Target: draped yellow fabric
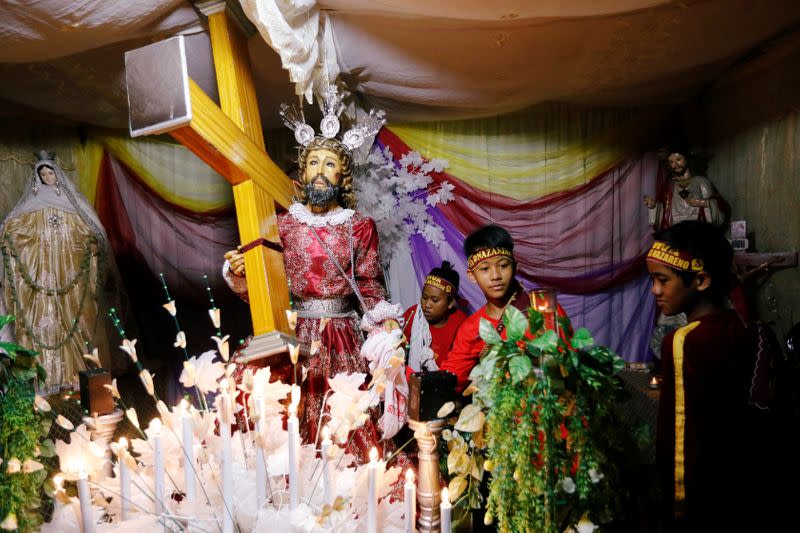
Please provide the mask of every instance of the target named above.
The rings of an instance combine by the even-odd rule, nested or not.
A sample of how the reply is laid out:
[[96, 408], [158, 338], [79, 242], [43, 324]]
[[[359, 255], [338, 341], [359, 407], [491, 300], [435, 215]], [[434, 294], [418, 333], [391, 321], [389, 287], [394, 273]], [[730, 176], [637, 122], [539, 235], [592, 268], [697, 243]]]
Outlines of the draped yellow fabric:
[[98, 319], [97, 287], [98, 273], [98, 241], [88, 225], [75, 213], [46, 207], [39, 210], [27, 213], [8, 221], [2, 239], [5, 271], [3, 282], [4, 298], [9, 312], [16, 316], [15, 331], [17, 343], [41, 351], [40, 362], [48, 373], [46, 384], [48, 388], [77, 382], [77, 372], [84, 369], [85, 341], [93, 343]]
[[675, 465], [674, 480], [674, 498], [676, 502], [685, 501], [685, 427], [686, 421], [684, 379], [684, 346], [687, 335], [699, 325], [700, 321], [694, 321], [676, 330], [673, 339], [673, 355], [675, 378], [675, 453], [674, 461]]
[[134, 139], [112, 136], [103, 136], [98, 139], [113, 155], [137, 174], [144, 184], [165, 200], [199, 214], [222, 211], [233, 207], [233, 196], [230, 184], [182, 145], [157, 139]]
[[442, 158], [448, 161], [447, 173], [479, 189], [521, 200], [529, 200], [579, 186], [614, 166], [632, 154], [651, 124], [658, 119], [658, 113], [623, 110], [584, 109], [558, 104], [548, 104], [515, 114], [462, 121], [447, 121], [393, 125], [389, 127], [403, 142], [427, 158]]

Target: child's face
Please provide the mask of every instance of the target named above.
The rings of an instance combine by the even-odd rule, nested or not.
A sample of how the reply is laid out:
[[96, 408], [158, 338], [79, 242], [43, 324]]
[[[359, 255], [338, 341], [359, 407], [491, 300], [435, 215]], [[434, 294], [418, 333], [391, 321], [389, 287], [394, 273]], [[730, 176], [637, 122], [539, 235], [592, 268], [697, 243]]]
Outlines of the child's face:
[[514, 277], [515, 269], [514, 261], [506, 256], [497, 256], [485, 260], [479, 263], [474, 270], [468, 272], [468, 277], [478, 285], [485, 296], [488, 300], [498, 300], [506, 297]]
[[448, 311], [454, 304], [452, 298], [448, 297], [444, 291], [439, 288], [426, 284], [423, 289], [420, 303], [420, 307], [427, 321], [431, 325], [438, 325], [446, 318]]
[[651, 292], [656, 298], [657, 305], [664, 315], [670, 316], [689, 311], [696, 301], [698, 296], [698, 290], [695, 278], [687, 287], [683, 280], [676, 272], [664, 264], [647, 261], [647, 266], [652, 282]]

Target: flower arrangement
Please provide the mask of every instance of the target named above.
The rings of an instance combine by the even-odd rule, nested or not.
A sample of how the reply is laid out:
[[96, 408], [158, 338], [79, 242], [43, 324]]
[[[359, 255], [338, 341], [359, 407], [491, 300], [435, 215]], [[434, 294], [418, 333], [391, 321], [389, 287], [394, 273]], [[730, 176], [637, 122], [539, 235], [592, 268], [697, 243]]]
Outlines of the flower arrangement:
[[[472, 395], [472, 404], [466, 406], [443, 434], [451, 498], [465, 508], [479, 508], [482, 498], [479, 486], [489, 471], [486, 523], [496, 522], [500, 531], [562, 531], [571, 526], [592, 530], [588, 521], [606, 522], [610, 520], [617, 472], [609, 453], [608, 433], [619, 425], [614, 412], [616, 393], [621, 387], [615, 374], [624, 367], [624, 361], [605, 347], [595, 345], [589, 332], [581, 327], [567, 342], [551, 330], [545, 330], [544, 314], [532, 308], [525, 314], [509, 305], [503, 316], [506, 335], [505, 340], [487, 320], [480, 324], [480, 334], [489, 349], [470, 375], [472, 382], [464, 395]], [[568, 324], [563, 322], [559, 325], [566, 330]]]
[[[158, 397], [151, 374], [140, 365], [135, 339], [128, 339], [114, 310], [110, 315], [122, 339], [120, 349], [136, 364], [145, 390], [157, 407], [158, 417], [144, 427], [135, 409], [124, 404], [115, 381], [107, 387], [139, 436], [112, 443], [114, 477], [106, 477], [102, 467], [107, 459], [81, 424], [76, 428], [61, 416], [55, 421], [71, 433], [70, 443], [60, 442], [54, 447], [62, 470], [53, 480], [56, 505], [53, 520], [42, 528], [43, 533], [81, 531], [81, 524], [91, 524], [98, 531], [140, 531], [155, 528], [173, 531], [215, 531], [338, 532], [366, 530], [371, 509], [383, 532], [403, 531], [403, 502], [388, 497], [400, 474], [400, 468], [385, 468], [389, 458], [361, 466], [345, 450], [349, 439], [367, 417], [364, 411], [377, 404], [385, 379], [378, 377], [363, 391], [366, 374], [337, 375], [330, 378], [331, 391], [325, 400], [330, 409], [325, 415], [326, 430], [318, 433], [334, 437], [301, 446], [295, 414], [301, 387], [271, 380], [270, 368], [241, 370], [229, 357], [228, 336], [221, 336], [221, 317], [209, 289], [210, 313], [217, 350], [189, 358], [186, 338], [177, 319], [177, 307], [162, 279], [167, 302], [163, 307], [174, 318], [177, 332], [175, 344], [187, 356], [180, 382], [194, 393], [176, 406], [169, 407]], [[70, 495], [63, 482], [87, 480], [95, 493], [90, 502]], [[288, 397], [292, 398], [288, 405], [288, 426], [284, 429]], [[380, 472], [375, 483], [370, 471]], [[196, 406], [189, 405], [188, 398], [196, 399]]]

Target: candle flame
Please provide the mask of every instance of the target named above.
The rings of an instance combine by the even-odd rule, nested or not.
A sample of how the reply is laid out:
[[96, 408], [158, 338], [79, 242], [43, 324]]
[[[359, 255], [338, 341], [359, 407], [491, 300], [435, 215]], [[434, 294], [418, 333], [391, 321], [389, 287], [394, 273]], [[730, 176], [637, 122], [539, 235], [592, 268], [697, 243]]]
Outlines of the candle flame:
[[406, 480], [407, 483], [412, 484], [414, 483], [415, 477], [414, 472], [410, 467], [406, 472], [405, 476]]
[[180, 410], [184, 413], [188, 412], [189, 405], [187, 401], [185, 399], [181, 399], [179, 406]]
[[325, 425], [322, 430], [322, 434], [323, 440], [327, 441], [330, 440], [331, 435], [331, 431], [328, 425]]
[[119, 446], [127, 450], [129, 445], [128, 442], [128, 441], [125, 437], [121, 437], [118, 442]]
[[444, 487], [442, 490], [441, 495], [441, 501], [443, 502], [450, 503], [448, 487]]
[[225, 392], [227, 392], [229, 388], [229, 383], [227, 379], [222, 379], [219, 384], [220, 384], [220, 391]]
[[378, 457], [378, 450], [374, 447], [372, 447], [369, 453], [370, 462], [374, 463], [377, 461]]
[[149, 427], [149, 429], [156, 435], [160, 434], [161, 429], [162, 427], [162, 423], [160, 419], [159, 418], [155, 418], [150, 422]]
[[53, 482], [55, 486], [55, 488], [59, 490], [63, 488], [62, 486], [63, 484], [64, 478], [62, 474], [56, 474], [53, 478]]

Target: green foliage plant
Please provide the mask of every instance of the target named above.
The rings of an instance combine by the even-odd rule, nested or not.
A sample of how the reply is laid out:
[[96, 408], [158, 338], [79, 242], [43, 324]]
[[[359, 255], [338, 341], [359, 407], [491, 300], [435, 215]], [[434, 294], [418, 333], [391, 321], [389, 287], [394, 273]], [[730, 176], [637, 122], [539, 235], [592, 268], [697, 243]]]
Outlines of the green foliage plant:
[[[10, 342], [0, 342], [0, 459], [0, 520], [7, 524], [16, 521], [19, 532], [37, 531], [43, 522], [42, 504], [43, 486], [48, 476], [47, 468], [32, 469], [33, 461], [42, 465], [55, 455], [53, 442], [45, 438], [49, 431], [52, 419], [36, 410], [34, 405], [35, 393], [34, 382], [36, 378], [42, 381], [46, 378], [46, 371], [37, 361], [37, 353]], [[0, 315], [0, 329], [14, 320], [14, 316]], [[9, 462], [14, 459], [25, 465], [27, 460], [28, 468], [9, 468]]]
[[[624, 366], [624, 361], [606, 347], [594, 346], [594, 340], [585, 328], [578, 329], [567, 342], [554, 331], [545, 329], [544, 315], [532, 308], [525, 314], [510, 305], [503, 314], [506, 339], [485, 319], [480, 326], [480, 335], [489, 348], [471, 374], [472, 404], [464, 408], [452, 429], [445, 432], [448, 451], [447, 463], [451, 494], [454, 488], [469, 508], [479, 507], [481, 498], [478, 488], [485, 472], [489, 472], [486, 523], [495, 522], [500, 532], [560, 532], [587, 519], [602, 523], [610, 521], [614, 512], [615, 482], [618, 478], [610, 447], [614, 439], [608, 436], [620, 429], [614, 403], [621, 386], [617, 374]], [[567, 319], [558, 319], [561, 331], [572, 331]]]

